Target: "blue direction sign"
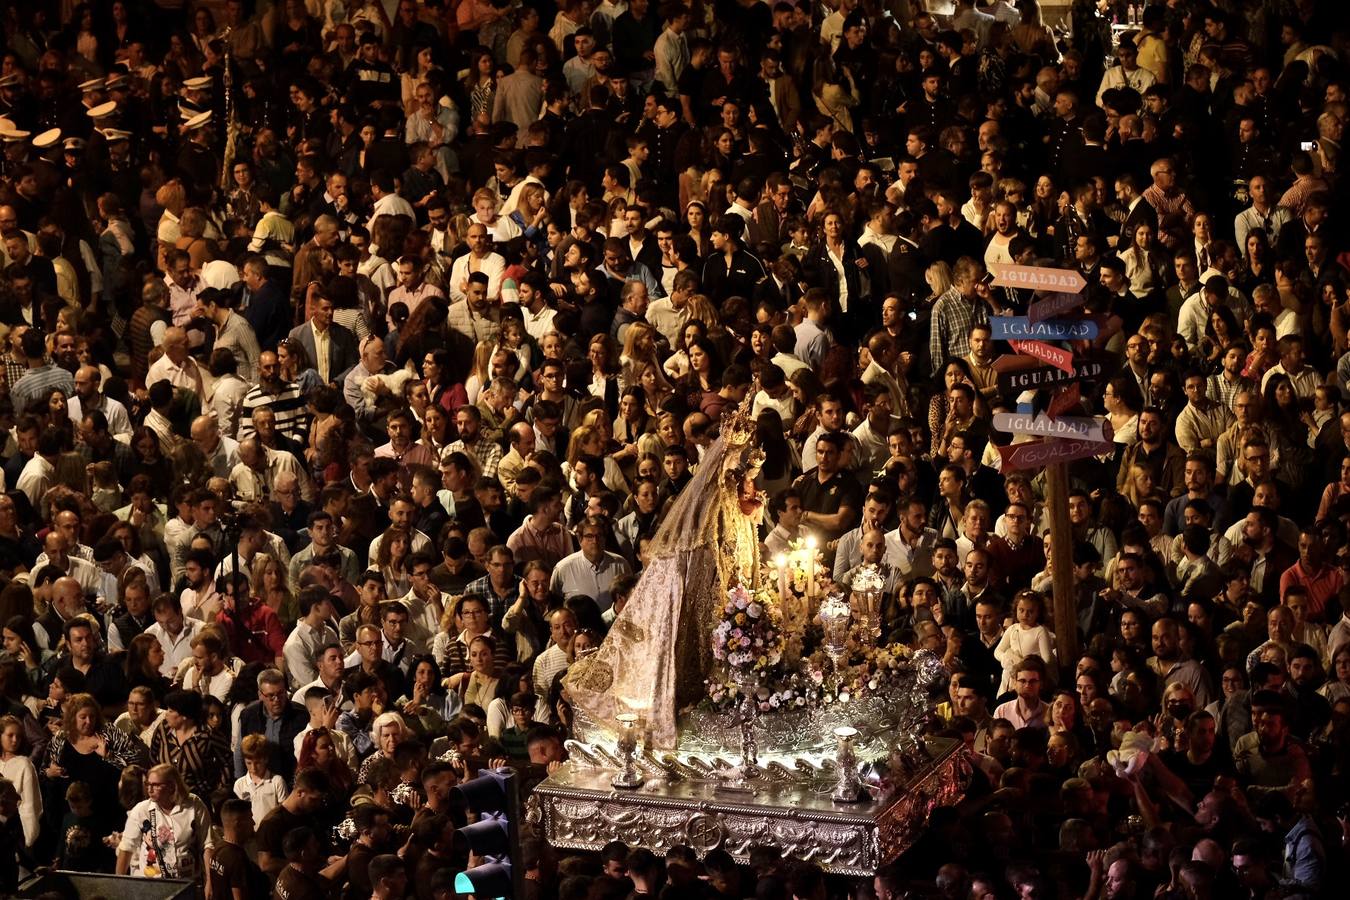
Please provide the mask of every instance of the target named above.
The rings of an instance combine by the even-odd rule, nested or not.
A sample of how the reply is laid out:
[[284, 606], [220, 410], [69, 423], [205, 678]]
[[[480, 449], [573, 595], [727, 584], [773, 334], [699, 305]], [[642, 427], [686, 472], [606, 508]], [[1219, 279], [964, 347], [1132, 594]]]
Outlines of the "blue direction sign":
[[993, 340], [1082, 340], [1096, 338], [1099, 333], [1099, 325], [1095, 320], [1087, 318], [1079, 319], [1049, 319], [1033, 323], [1025, 316], [991, 316], [989, 319]]

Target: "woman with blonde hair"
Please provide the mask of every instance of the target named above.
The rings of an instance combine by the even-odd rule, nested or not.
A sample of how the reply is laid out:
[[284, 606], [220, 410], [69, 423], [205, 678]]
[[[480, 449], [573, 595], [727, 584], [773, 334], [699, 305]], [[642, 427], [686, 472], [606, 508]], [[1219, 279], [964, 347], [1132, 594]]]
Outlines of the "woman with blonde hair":
[[595, 425], [582, 424], [572, 432], [569, 441], [567, 458], [562, 467], [564, 476], [575, 491], [575, 484], [573, 477], [578, 461], [584, 456], [594, 456], [603, 460], [603, 472], [602, 481], [607, 488], [621, 494], [628, 494], [628, 488], [621, 469], [612, 457], [606, 455], [606, 436], [604, 431]]
[[375, 749], [361, 764], [357, 777], [359, 783], [365, 783], [370, 767], [376, 759], [393, 759], [397, 747], [411, 737], [412, 733], [398, 712], [387, 711], [380, 714], [373, 720], [370, 731], [370, 737]]
[[468, 404], [475, 404], [480, 396], [482, 391], [492, 381], [491, 368], [491, 360], [494, 350], [493, 341], [485, 340], [477, 343], [474, 350], [470, 371], [465, 381], [465, 388]]
[[621, 371], [620, 386], [624, 389], [639, 385], [642, 372], [649, 365], [659, 366], [656, 344], [657, 334], [655, 328], [646, 322], [638, 321], [629, 325], [624, 336], [623, 348], [620, 358]]
[[683, 443], [683, 436], [679, 418], [673, 413], [662, 411], [656, 417], [654, 430], [640, 435], [637, 440], [638, 455], [639, 463], [643, 457], [650, 455], [662, 460], [667, 447]]
[[934, 301], [952, 288], [953, 280], [951, 269], [945, 261], [937, 261], [926, 268], [924, 275], [925, 281], [929, 287], [931, 292], [929, 300]]
[[180, 235], [174, 246], [178, 249], [186, 251], [189, 255], [192, 271], [200, 271], [205, 264], [217, 258], [219, 250], [214, 241], [205, 238], [208, 222], [205, 212], [197, 207], [189, 207], [184, 209], [179, 223]]
[[1141, 501], [1147, 498], [1162, 499], [1155, 482], [1152, 470], [1147, 466], [1139, 464], [1131, 464], [1123, 487], [1122, 494], [1129, 503], [1137, 510]]
[[643, 364], [639, 372], [637, 386], [642, 388], [645, 397], [646, 411], [649, 416], [655, 416], [659, 414], [667, 400], [674, 395], [674, 388], [667, 378], [660, 364], [653, 362]]
[[157, 226], [156, 237], [158, 246], [156, 266], [162, 271], [167, 271], [163, 255], [167, 250], [175, 248], [181, 235], [181, 217], [187, 204], [187, 192], [181, 180], [175, 178], [162, 184], [155, 193], [155, 203], [163, 210]]
[[[259, 553], [255, 557], [250, 573], [253, 590], [267, 606], [274, 610], [285, 627], [289, 630], [299, 618], [299, 612], [295, 596], [290, 589], [287, 571], [275, 557], [265, 553]], [[294, 489], [300, 489], [297, 484]]]
[[1013, 28], [1010, 35], [1012, 43], [1020, 53], [1039, 56], [1043, 60], [1053, 61], [1057, 55], [1053, 33], [1044, 23], [1041, 9], [1037, 0], [1021, 0], [1018, 9], [1020, 20]]
[[173, 765], [161, 763], [150, 768], [145, 779], [147, 798], [134, 806], [128, 813], [117, 852], [116, 874], [142, 877], [197, 879], [202, 875], [200, 868], [210, 831], [210, 812], [203, 801], [189, 793], [182, 776]]

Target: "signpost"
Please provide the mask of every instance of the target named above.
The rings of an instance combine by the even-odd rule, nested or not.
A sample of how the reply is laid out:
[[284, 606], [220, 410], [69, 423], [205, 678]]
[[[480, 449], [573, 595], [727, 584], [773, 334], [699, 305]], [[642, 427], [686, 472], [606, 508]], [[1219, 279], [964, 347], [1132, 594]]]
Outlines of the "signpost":
[[1077, 293], [1054, 292], [1028, 305], [1027, 315], [1028, 321], [1034, 324], [1058, 316], [1075, 309], [1083, 304], [1083, 300]]
[[1051, 365], [1070, 374], [1074, 371], [1073, 355], [1071, 351], [1039, 341], [1029, 340], [1014, 340], [1009, 342], [1011, 347], [1016, 351]]
[[991, 328], [991, 335], [994, 340], [1091, 340], [1099, 335], [1099, 324], [1095, 319], [1086, 317], [1075, 319], [1049, 319], [1033, 323], [1027, 317], [1015, 316], [990, 316], [989, 321]]
[[1046, 414], [1053, 419], [1081, 404], [1081, 392], [1079, 383], [1069, 383], [1056, 389], [1047, 406]]
[[1016, 360], [1020, 357], [1002, 357], [994, 364], [999, 373], [999, 387], [1004, 390], [1019, 391], [1100, 377], [1104, 371], [1102, 362], [1090, 360], [1080, 360], [1067, 370], [1060, 367], [1034, 366], [1029, 368], [1013, 368], [1010, 364], [1005, 368], [999, 368], [998, 362], [1004, 359]]
[[1035, 415], [1002, 412], [994, 414], [992, 423], [995, 430], [1021, 435], [1072, 438], [1101, 443], [1109, 443], [1113, 436], [1109, 420], [1104, 418], [1061, 417], [1053, 418], [1047, 414]]
[[1103, 375], [1103, 364], [1093, 359], [1075, 363], [1072, 351], [1046, 341], [1091, 340], [1099, 336], [1102, 320], [1086, 316], [1065, 316], [1082, 306], [1081, 294], [1087, 284], [1080, 273], [1075, 270], [1011, 265], [990, 266], [995, 286], [1041, 292], [1041, 296], [1027, 307], [1027, 316], [990, 317], [991, 335], [996, 340], [1005, 340], [1017, 356], [1005, 356], [994, 362], [1000, 389], [1014, 393], [1051, 388], [1054, 395], [1038, 394], [1031, 406], [1040, 413], [996, 413], [992, 427], [1006, 433], [1037, 436], [1036, 440], [998, 448], [1004, 471], [1044, 467], [1046, 474], [1046, 497], [1051, 529], [1051, 566], [1053, 573], [1053, 615], [1062, 664], [1072, 665], [1079, 653], [1072, 567], [1072, 534], [1068, 511], [1068, 462], [1112, 451], [1110, 420], [1065, 416], [1082, 402], [1079, 382]]
[[[1104, 442], [1077, 438], [1067, 439], [1052, 439], [1028, 441], [997, 448], [1001, 458], [1003, 471], [1015, 471], [1041, 467], [1113, 452], [1114, 446], [1109, 440]], [[1052, 530], [1052, 535], [1060, 534]]]
[[1078, 294], [1086, 287], [1086, 283], [1080, 274], [1074, 270], [1012, 265], [996, 264], [990, 267], [994, 277], [992, 283], [996, 286]]

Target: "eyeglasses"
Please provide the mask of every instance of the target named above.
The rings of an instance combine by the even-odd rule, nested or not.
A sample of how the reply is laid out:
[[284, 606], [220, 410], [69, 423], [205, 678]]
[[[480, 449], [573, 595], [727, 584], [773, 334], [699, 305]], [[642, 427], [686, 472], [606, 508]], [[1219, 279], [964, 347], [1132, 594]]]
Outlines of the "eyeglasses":
[[276, 700], [284, 697], [284, 691], [275, 691], [273, 692], [260, 692], [260, 698], [266, 700]]
[[382, 642], [378, 640], [374, 640], [372, 641], [358, 641], [356, 645], [366, 647], [373, 646], [377, 646]]

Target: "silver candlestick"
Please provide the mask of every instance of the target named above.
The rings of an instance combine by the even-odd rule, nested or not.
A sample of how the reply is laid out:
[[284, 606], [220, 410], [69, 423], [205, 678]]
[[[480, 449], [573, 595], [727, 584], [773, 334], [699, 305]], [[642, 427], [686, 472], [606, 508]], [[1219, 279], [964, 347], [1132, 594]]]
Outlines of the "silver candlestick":
[[858, 769], [858, 761], [853, 741], [858, 733], [856, 729], [848, 726], [840, 726], [832, 730], [838, 741], [836, 756], [838, 779], [831, 796], [836, 801], [853, 803], [861, 800], [862, 784]]
[[615, 716], [621, 728], [616, 746], [622, 760], [622, 770], [610, 780], [613, 787], [632, 791], [642, 786], [644, 779], [637, 765], [636, 751], [638, 742], [638, 733], [637, 726], [639, 718], [636, 714], [626, 713]]

